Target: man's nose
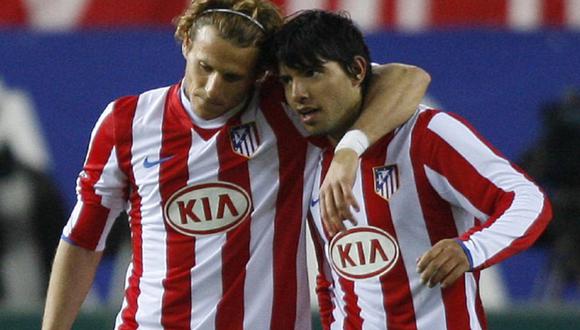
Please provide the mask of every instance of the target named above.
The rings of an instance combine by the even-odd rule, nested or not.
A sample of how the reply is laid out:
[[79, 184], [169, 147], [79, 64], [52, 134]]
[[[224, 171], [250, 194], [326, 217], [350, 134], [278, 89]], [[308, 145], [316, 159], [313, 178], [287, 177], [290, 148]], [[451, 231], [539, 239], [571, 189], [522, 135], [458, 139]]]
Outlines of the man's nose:
[[298, 81], [294, 80], [292, 83], [291, 92], [291, 96], [294, 101], [300, 103], [304, 102], [308, 97], [308, 93], [305, 85], [302, 83]]
[[217, 73], [212, 73], [208, 78], [206, 82], [205, 87], [206, 94], [209, 99], [216, 98], [220, 97], [219, 96], [222, 92], [223, 87], [222, 80]]

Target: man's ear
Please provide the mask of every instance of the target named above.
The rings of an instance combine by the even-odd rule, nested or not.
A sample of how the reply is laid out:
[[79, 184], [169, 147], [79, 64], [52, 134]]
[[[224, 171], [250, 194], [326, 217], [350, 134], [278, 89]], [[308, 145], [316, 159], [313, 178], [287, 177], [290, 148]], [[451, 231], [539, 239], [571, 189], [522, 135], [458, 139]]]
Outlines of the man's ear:
[[366, 59], [361, 56], [358, 55], [354, 57], [352, 69], [353, 77], [353, 84], [356, 85], [360, 85], [364, 81], [367, 74], [368, 74], [367, 69], [367, 63]]

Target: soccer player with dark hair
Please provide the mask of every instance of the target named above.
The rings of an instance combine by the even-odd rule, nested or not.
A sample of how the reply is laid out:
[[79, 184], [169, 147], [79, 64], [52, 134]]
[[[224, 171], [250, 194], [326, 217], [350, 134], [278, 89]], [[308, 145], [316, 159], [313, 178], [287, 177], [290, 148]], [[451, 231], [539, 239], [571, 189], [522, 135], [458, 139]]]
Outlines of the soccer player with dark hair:
[[420, 106], [409, 120], [373, 144], [362, 154], [353, 191], [361, 208], [354, 216], [356, 225], [347, 224], [348, 229], [335, 235], [325, 229], [317, 204], [319, 187], [329, 168], [335, 148], [340, 139], [349, 134], [349, 127], [360, 117], [368, 79], [372, 69], [367, 48], [362, 35], [349, 18], [343, 15], [314, 10], [300, 13], [285, 24], [273, 40], [271, 47], [279, 64], [279, 78], [283, 85], [288, 103], [295, 112], [301, 115], [303, 125], [310, 134], [327, 136], [329, 142], [319, 166], [310, 211], [319, 267], [317, 288], [323, 329], [486, 329], [486, 321], [479, 295], [479, 272], [529, 247], [544, 230], [551, 218], [551, 205], [540, 188], [492, 147], [464, 120], [455, 115]]

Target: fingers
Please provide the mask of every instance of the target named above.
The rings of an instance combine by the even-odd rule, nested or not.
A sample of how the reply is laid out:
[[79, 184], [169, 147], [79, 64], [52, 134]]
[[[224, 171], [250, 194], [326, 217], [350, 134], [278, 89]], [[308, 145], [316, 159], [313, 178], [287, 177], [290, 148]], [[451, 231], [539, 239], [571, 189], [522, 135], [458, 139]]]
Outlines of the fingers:
[[351, 207], [355, 207], [356, 204], [356, 209], [358, 213], [358, 205], [350, 189], [340, 184], [339, 186], [332, 190], [332, 194], [334, 201], [335, 210], [336, 217], [336, 221], [342, 223], [343, 220], [348, 220], [354, 225], [356, 225], [356, 221], [351, 211]]
[[325, 228], [331, 236], [340, 231], [345, 230], [343, 220], [348, 220], [352, 223], [357, 224], [351, 210], [351, 206], [357, 212], [360, 208], [351, 190], [356, 177], [356, 172], [358, 165], [358, 154], [352, 150], [346, 148], [336, 152], [320, 189], [320, 212]]
[[426, 285], [431, 288], [438, 284], [440, 284], [444, 279], [448, 278], [452, 271], [458, 267], [458, 266], [452, 259], [448, 259], [441, 264], [440, 265], [433, 263], [427, 268], [425, 272], [423, 272], [421, 276], [422, 282]]
[[345, 228], [336, 206], [334, 197], [332, 192], [328, 192], [324, 193], [321, 192], [320, 197], [320, 201], [321, 215], [325, 228], [331, 237], [338, 232], [344, 230]]
[[441, 260], [441, 258], [437, 258], [442, 250], [432, 248], [418, 260], [417, 265], [417, 272], [420, 274], [421, 282], [429, 287], [433, 287], [434, 283], [433, 285], [431, 282], [432, 277], [438, 272], [442, 262], [447, 260]]
[[452, 285], [459, 278], [465, 273], [465, 270], [459, 264], [454, 268], [448, 274], [441, 282], [441, 286], [442, 288], [446, 288]]
[[[352, 192], [352, 190], [345, 186], [341, 186], [342, 190], [343, 204], [349, 213], [350, 213], [350, 208], [352, 207], [356, 212], [360, 212], [360, 207], [357, 201]], [[352, 217], [353, 224], [356, 224], [356, 220]]]
[[465, 253], [456, 241], [451, 239], [447, 239], [439, 242], [433, 246], [433, 248], [423, 255], [417, 262], [417, 272], [420, 274], [421, 280], [424, 284], [431, 288], [440, 283], [443, 288], [450, 286], [464, 273], [469, 270], [469, 262]]
[[348, 220], [355, 226], [357, 222], [351, 210], [351, 208], [358, 212], [360, 208], [351, 190], [343, 185], [337, 185], [333, 187], [331, 186], [326, 187], [324, 193], [320, 192], [321, 199], [321, 203], [320, 205], [323, 222], [331, 235], [346, 229], [343, 222], [344, 220]]

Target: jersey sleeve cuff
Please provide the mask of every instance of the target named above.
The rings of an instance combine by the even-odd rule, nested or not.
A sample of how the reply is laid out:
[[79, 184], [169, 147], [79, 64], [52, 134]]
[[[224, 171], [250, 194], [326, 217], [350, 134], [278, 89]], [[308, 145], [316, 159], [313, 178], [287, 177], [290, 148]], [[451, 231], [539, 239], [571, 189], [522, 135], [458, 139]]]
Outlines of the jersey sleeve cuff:
[[456, 238], [455, 240], [460, 246], [464, 252], [468, 259], [469, 265], [469, 271], [471, 271], [474, 269], [473, 266], [473, 259], [471, 253], [464, 243], [461, 239]]
[[99, 252], [104, 250], [105, 249], [101, 250], [93, 248], [92, 248], [89, 246], [82, 244], [79, 243], [64, 234], [61, 234], [61, 240], [62, 240], [73, 246], [81, 248], [92, 251]]

